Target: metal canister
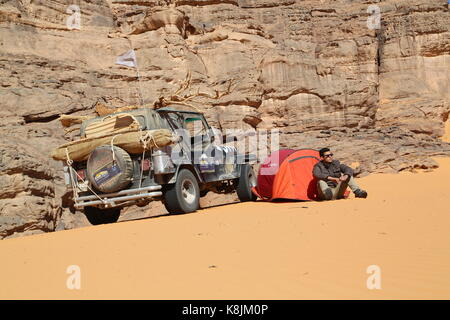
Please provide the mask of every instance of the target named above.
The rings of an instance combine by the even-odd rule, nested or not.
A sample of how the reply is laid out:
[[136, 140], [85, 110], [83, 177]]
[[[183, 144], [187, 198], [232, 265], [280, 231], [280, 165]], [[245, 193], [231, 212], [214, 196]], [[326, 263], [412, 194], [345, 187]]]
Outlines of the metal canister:
[[175, 167], [169, 155], [165, 152], [160, 149], [156, 149], [152, 154], [152, 161], [154, 172], [154, 174], [165, 174], [174, 173], [175, 171]]

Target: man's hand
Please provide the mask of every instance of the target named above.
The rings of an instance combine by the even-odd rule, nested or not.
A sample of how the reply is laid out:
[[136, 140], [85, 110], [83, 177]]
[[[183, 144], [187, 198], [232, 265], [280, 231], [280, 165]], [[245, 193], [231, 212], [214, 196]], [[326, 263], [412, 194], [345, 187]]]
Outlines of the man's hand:
[[342, 175], [339, 179], [340, 181], [344, 181], [348, 179], [348, 175]]
[[331, 176], [327, 177], [328, 180], [333, 181], [337, 183], [341, 182], [340, 181], [340, 179], [338, 178], [332, 177]]

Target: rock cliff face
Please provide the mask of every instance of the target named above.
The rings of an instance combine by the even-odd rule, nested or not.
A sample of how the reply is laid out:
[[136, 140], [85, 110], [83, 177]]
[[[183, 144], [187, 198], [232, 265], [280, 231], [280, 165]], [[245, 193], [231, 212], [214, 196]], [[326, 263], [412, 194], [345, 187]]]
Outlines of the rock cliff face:
[[[450, 144], [441, 141], [450, 111], [449, 69], [450, 35], [448, 23], [450, 16], [446, 0], [396, 0], [374, 1], [330, 0], [139, 0], [92, 0], [88, 1], [0, 0], [0, 238], [58, 230], [84, 225], [84, 218], [62, 207], [62, 164], [49, 159], [51, 149], [69, 139], [58, 120], [60, 114], [94, 114], [93, 105], [98, 102], [116, 107], [140, 103], [139, 86], [145, 103], [153, 104], [176, 90], [189, 73], [192, 77], [190, 93], [201, 92], [211, 97], [230, 88], [230, 92], [215, 99], [202, 97], [200, 106], [214, 127], [264, 130], [279, 128], [281, 146], [294, 148], [330, 146], [341, 160], [354, 165], [359, 175], [375, 172], [395, 172], [417, 168], [432, 168], [437, 166], [430, 156], [450, 154]], [[136, 70], [115, 64], [116, 58], [132, 48], [136, 53], [140, 77], [137, 82]], [[131, 208], [127, 218], [165, 212], [156, 204], [147, 209]]]

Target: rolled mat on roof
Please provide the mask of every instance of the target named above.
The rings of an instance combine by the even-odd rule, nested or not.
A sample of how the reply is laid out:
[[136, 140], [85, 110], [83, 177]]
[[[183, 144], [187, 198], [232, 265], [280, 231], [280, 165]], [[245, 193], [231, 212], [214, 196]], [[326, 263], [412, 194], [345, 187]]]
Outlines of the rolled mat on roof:
[[129, 153], [134, 154], [142, 153], [144, 151], [144, 143], [146, 148], [145, 149], [163, 147], [175, 143], [178, 139], [178, 137], [173, 135], [171, 131], [166, 129], [159, 129], [155, 130], [148, 130], [144, 131], [134, 130], [129, 130], [122, 132], [116, 132], [89, 138], [84, 138], [66, 143], [53, 150], [51, 154], [51, 157], [56, 160], [67, 160], [67, 152], [70, 159], [74, 161], [83, 161], [88, 159], [90, 153], [97, 147], [103, 145], [110, 145], [112, 144], [120, 147]]

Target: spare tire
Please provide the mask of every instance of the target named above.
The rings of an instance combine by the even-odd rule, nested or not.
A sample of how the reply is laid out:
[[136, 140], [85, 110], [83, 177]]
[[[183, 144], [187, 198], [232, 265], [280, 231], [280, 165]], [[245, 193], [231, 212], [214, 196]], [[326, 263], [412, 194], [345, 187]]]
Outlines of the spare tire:
[[[118, 191], [128, 186], [131, 182], [133, 178], [133, 163], [129, 154], [121, 148], [116, 146], [103, 145], [94, 149], [90, 155], [87, 162], [87, 175], [88, 179], [96, 190], [105, 193], [110, 193]], [[114, 150], [114, 158], [113, 160], [112, 147]]]

